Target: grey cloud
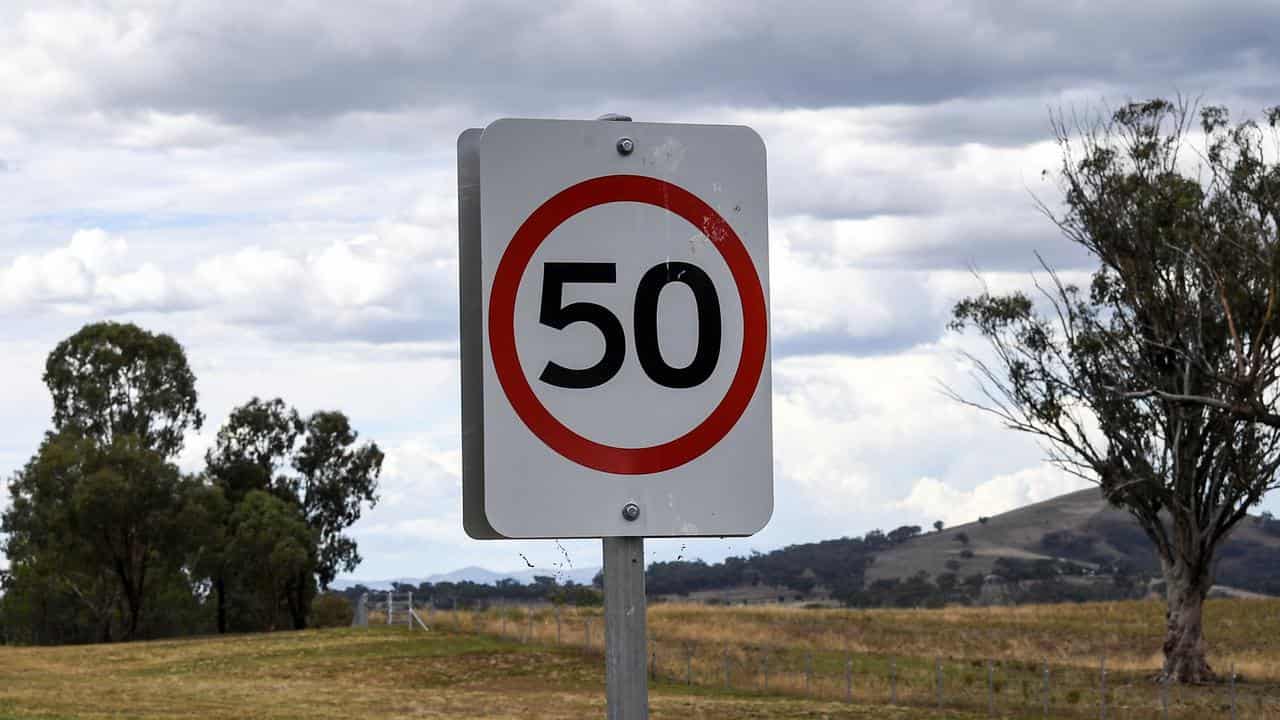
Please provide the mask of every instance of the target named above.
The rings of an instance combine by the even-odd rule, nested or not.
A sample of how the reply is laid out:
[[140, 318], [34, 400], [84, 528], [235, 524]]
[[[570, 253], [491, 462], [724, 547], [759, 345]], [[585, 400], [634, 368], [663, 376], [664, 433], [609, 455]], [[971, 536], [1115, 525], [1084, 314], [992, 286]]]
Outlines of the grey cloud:
[[[273, 341], [287, 343], [323, 343], [353, 341], [380, 344], [456, 341], [458, 333], [456, 302], [432, 303], [418, 298], [417, 307], [401, 310], [394, 313], [368, 312], [345, 313], [338, 315], [319, 313], [301, 316], [274, 315], [251, 318], [240, 317], [234, 318], [247, 327], [253, 328], [261, 335]], [[456, 349], [451, 352], [442, 352], [434, 355], [456, 355]]]
[[[701, 3], [663, 11], [564, 1], [556, 3], [434, 3], [429, 11], [412, 4], [374, 10], [365, 5], [269, 10], [255, 2], [160, 10], [139, 19], [148, 24], [139, 52], [120, 54], [100, 49], [69, 58], [104, 108], [206, 113], [235, 123], [276, 126], [359, 111], [390, 111], [444, 104], [461, 104], [514, 113], [660, 97], [676, 108], [688, 104], [797, 107], [933, 102], [998, 95], [1036, 95], [1055, 88], [1131, 84], [1159, 78], [1174, 82], [1221, 81], [1223, 72], [1247, 62], [1272, 71], [1260, 86], [1238, 89], [1248, 93], [1275, 93], [1280, 55], [1280, 7], [1262, 2], [1186, 3], [1158, 8], [1098, 3], [1083, 7], [1044, 3], [973, 2], [951, 5], [815, 3], [789, 4]], [[122, 39], [143, 32], [117, 17], [113, 26]]]
[[893, 355], [936, 340], [943, 334], [946, 318], [929, 313], [922, 313], [909, 318], [908, 322], [885, 328], [883, 333], [868, 336], [829, 331], [802, 334], [776, 339], [772, 346], [773, 356], [779, 358], [794, 356], [841, 355], [860, 357]]
[[892, 248], [859, 259], [852, 264], [865, 268], [932, 270], [974, 270], [999, 272], [1036, 271], [1041, 268], [1041, 257], [1050, 267], [1060, 270], [1097, 268], [1097, 260], [1083, 248], [1065, 238], [1049, 219], [1032, 213], [1002, 213], [994, 207], [985, 222], [973, 223], [958, 215], [939, 215], [930, 217], [920, 224], [917, 237], [895, 244]]

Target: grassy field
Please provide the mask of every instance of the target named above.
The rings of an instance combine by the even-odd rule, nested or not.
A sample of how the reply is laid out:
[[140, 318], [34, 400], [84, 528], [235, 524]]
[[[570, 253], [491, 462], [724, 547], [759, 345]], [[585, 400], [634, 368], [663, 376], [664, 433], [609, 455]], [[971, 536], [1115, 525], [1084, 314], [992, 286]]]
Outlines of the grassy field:
[[[1104, 701], [1109, 718], [1159, 718], [1165, 701], [1171, 718], [1229, 717], [1233, 701], [1239, 718], [1280, 718], [1280, 600], [1222, 600], [1209, 602], [1205, 616], [1213, 666], [1226, 677], [1234, 669], [1237, 682], [1193, 688], [1172, 688], [1164, 699], [1161, 688], [1149, 680], [1160, 667], [1164, 607], [1157, 601], [926, 610], [840, 610], [662, 604], [649, 608], [649, 629], [660, 679], [724, 689], [727, 664], [730, 688], [738, 692], [810, 696], [882, 707], [892, 701], [920, 709], [936, 707], [940, 688], [944, 707], [985, 716], [1044, 718], [1046, 668], [1050, 717], [1100, 717]], [[555, 612], [511, 610], [441, 616], [456, 627], [524, 641], [532, 632], [533, 644], [556, 644]], [[602, 620], [597, 611], [560, 614], [560, 642], [583, 646], [591, 624], [591, 648], [600, 650]]]
[[[1151, 602], [1096, 605], [926, 611], [850, 611], [657, 605], [649, 613], [658, 673], [651, 690], [653, 718], [925, 718], [1042, 717], [1042, 663], [1049, 662], [1052, 688], [1050, 717], [1100, 717], [1098, 658], [1106, 654], [1108, 718], [1159, 718], [1159, 690], [1145, 679], [1157, 665], [1159, 606]], [[480, 613], [434, 613], [431, 633], [387, 626], [111, 645], [46, 648], [0, 647], [0, 718], [65, 717], [422, 718], [578, 718], [603, 716], [602, 622], [597, 610], [561, 612], [558, 644], [555, 612], [491, 611]], [[1280, 717], [1280, 601], [1222, 601], [1210, 605], [1208, 629], [1216, 667], [1225, 671], [1233, 662], [1242, 677], [1235, 689], [1238, 718]], [[1230, 686], [1174, 690], [1170, 718], [1230, 717]], [[936, 710], [936, 668], [942, 668], [944, 710]], [[846, 702], [846, 670], [852, 683], [853, 702]], [[994, 660], [989, 685], [986, 660]]]
[[[0, 647], [0, 718], [425, 718], [586, 718], [604, 715], [602, 656], [576, 648], [541, 646], [436, 628], [432, 633], [376, 626], [366, 629], [326, 630], [110, 645], [45, 648]], [[652, 717], [715, 720], [738, 718], [950, 718], [955, 714], [924, 713], [908, 708], [880, 708], [782, 696], [763, 698], [737, 692], [656, 681], [651, 692]]]

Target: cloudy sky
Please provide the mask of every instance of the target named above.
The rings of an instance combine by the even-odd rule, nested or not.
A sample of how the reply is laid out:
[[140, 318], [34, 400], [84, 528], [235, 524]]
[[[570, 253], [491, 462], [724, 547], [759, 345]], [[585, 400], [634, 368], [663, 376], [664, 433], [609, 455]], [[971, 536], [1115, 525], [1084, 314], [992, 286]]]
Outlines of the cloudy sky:
[[1034, 209], [1033, 196], [1056, 202], [1048, 109], [1093, 110], [1127, 100], [1180, 92], [1251, 114], [1280, 101], [1280, 7], [1270, 2], [1072, 3], [936, 2], [894, 3], [369, 1], [364, 3], [100, 0], [0, 4], [0, 478], [6, 478], [32, 454], [49, 423], [50, 405], [40, 377], [44, 357], [56, 342], [88, 322], [113, 318], [173, 334], [187, 347], [208, 425], [190, 440], [182, 464], [193, 471], [229, 409], [253, 396], [281, 396], [301, 409], [340, 408], [387, 451], [380, 504], [353, 528], [366, 559], [358, 578], [421, 575], [476, 564], [499, 570], [598, 565], [598, 542], [475, 542], [464, 537], [460, 517], [455, 141], [458, 132], [505, 116], [591, 118], [613, 110], [644, 120], [748, 124], [764, 136], [769, 156], [776, 508], [771, 524], [754, 538], [650, 542], [650, 559], [723, 556], [910, 523], [963, 522], [1079, 487], [1042, 463], [1040, 448], [939, 395], [940, 382], [965, 387], [967, 374], [956, 352], [971, 342], [944, 332], [949, 306], [979, 288], [974, 269], [996, 288], [1028, 287], [1037, 251], [1062, 271], [1085, 274], [1092, 266]]

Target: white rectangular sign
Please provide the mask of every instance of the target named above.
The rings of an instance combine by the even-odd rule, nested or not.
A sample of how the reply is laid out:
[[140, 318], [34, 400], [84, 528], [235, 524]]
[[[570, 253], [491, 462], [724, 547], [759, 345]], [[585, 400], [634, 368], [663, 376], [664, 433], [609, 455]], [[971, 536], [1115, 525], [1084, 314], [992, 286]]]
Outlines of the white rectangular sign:
[[746, 127], [593, 121], [499, 120], [483, 130], [467, 130], [459, 139], [459, 191], [462, 313], [464, 525], [473, 538], [750, 535], [764, 526], [773, 511], [765, 148], [759, 136]]

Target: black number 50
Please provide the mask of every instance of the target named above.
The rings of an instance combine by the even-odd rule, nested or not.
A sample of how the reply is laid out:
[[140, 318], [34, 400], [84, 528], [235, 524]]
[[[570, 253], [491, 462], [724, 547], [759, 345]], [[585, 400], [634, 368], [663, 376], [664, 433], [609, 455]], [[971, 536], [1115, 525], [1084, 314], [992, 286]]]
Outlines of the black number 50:
[[[706, 381], [712, 374], [718, 361], [721, 341], [721, 321], [719, 301], [714, 285], [706, 273], [697, 266], [682, 262], [665, 262], [650, 268], [641, 278], [635, 299], [634, 326], [637, 358], [644, 372], [655, 382], [666, 387], [681, 389], [694, 387]], [[616, 283], [616, 265], [612, 263], [577, 263], [545, 263], [539, 322], [556, 329], [562, 329], [575, 322], [588, 322], [601, 332], [606, 347], [599, 361], [590, 367], [578, 369], [567, 368], [553, 361], [549, 361], [539, 377], [542, 381], [558, 387], [580, 389], [596, 387], [611, 380], [621, 368], [625, 357], [626, 340], [621, 323], [613, 313], [599, 304], [579, 301], [562, 306], [563, 286], [569, 283]], [[689, 365], [681, 368], [672, 367], [662, 357], [658, 338], [657, 317], [660, 292], [671, 282], [684, 283], [694, 294], [698, 320], [698, 339], [695, 354]]]

